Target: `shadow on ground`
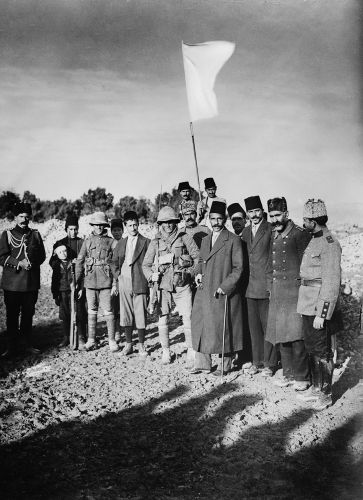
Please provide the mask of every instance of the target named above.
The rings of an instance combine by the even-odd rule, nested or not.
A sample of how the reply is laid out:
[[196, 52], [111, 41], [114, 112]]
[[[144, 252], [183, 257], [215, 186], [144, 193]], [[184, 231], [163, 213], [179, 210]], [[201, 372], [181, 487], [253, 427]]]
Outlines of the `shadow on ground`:
[[[312, 416], [309, 410], [298, 411], [279, 423], [265, 424], [246, 428], [231, 445], [224, 444], [222, 438], [226, 425], [232, 425], [232, 417], [260, 400], [260, 396], [252, 395], [242, 396], [237, 394], [223, 401], [223, 396], [234, 391], [235, 387], [232, 383], [221, 385], [202, 396], [177, 401], [189, 391], [182, 385], [145, 404], [100, 417], [88, 423], [77, 420], [48, 427], [22, 440], [0, 448], [0, 461], [2, 465], [0, 487], [2, 499], [120, 499], [124, 498], [155, 499], [193, 499], [198, 498], [221, 499], [273, 498], [333, 498], [346, 499], [359, 497], [362, 466], [349, 452], [350, 442], [355, 435], [361, 422], [354, 418], [328, 436], [325, 441], [313, 447], [294, 453], [287, 452], [289, 435]], [[206, 406], [217, 399], [215, 410], [206, 414]]]

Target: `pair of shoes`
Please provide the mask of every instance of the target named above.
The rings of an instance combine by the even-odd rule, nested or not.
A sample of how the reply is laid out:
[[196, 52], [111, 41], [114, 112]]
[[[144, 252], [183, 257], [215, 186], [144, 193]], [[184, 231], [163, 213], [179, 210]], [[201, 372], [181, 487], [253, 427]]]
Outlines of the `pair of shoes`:
[[40, 354], [41, 352], [40, 350], [32, 346], [28, 346], [25, 351], [27, 352], [25, 353], [36, 355]]
[[[212, 372], [213, 377], [214, 376], [217, 377], [221, 377], [222, 375], [222, 371], [219, 369], [218, 369]], [[231, 372], [229, 371], [223, 371], [223, 376], [228, 374], [229, 373]]]
[[58, 347], [61, 348], [65, 347], [69, 345], [69, 341], [68, 337], [64, 337], [62, 341], [58, 344]]
[[161, 361], [163, 365], [166, 365], [171, 363], [171, 356], [170, 349], [163, 349], [163, 351]]
[[279, 378], [275, 378], [273, 379], [273, 383], [275, 386], [283, 388], [286, 387], [290, 386], [294, 384], [294, 381], [283, 376], [284, 377]]
[[245, 373], [249, 375], [255, 375], [260, 372], [259, 368], [256, 365], [252, 364], [249, 369], [244, 370], [244, 374]]
[[210, 373], [210, 369], [203, 368], [199, 368], [193, 367], [188, 370], [189, 374], [193, 375], [195, 374], [206, 373]]
[[273, 377], [274, 373], [274, 372], [271, 368], [267, 367], [266, 367], [261, 371], [261, 375], [264, 377], [269, 378]]
[[298, 392], [302, 392], [307, 390], [310, 386], [310, 383], [307, 381], [295, 381], [293, 385], [293, 389]]
[[95, 340], [93, 340], [89, 339], [84, 346], [84, 350], [89, 351], [95, 350], [97, 348], [97, 344], [96, 344]]
[[320, 394], [321, 394], [321, 391], [313, 386], [312, 386], [302, 394], [297, 394], [296, 399], [303, 402], [314, 402], [318, 399]]
[[321, 392], [319, 396], [316, 401], [312, 403], [312, 409], [313, 409], [317, 411], [321, 411], [331, 406], [332, 406], [332, 395]]
[[132, 354], [133, 352], [133, 344], [131, 343], [126, 343], [125, 347], [120, 355], [125, 356]]
[[111, 352], [118, 352], [120, 349], [116, 341], [114, 340], [110, 340], [108, 341], [109, 347]]

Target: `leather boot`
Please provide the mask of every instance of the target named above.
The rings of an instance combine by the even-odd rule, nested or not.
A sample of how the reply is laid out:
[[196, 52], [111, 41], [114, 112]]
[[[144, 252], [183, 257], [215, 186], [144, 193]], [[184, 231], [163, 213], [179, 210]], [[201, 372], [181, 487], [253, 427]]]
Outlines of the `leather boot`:
[[108, 339], [109, 347], [111, 352], [115, 352], [119, 351], [119, 347], [115, 339], [115, 331], [114, 316], [113, 314], [110, 314], [106, 315], [106, 320], [108, 335]]
[[88, 317], [88, 339], [86, 344], [85, 345], [85, 350], [88, 351], [92, 350], [96, 348], [96, 334], [97, 318], [97, 314], [89, 314]]

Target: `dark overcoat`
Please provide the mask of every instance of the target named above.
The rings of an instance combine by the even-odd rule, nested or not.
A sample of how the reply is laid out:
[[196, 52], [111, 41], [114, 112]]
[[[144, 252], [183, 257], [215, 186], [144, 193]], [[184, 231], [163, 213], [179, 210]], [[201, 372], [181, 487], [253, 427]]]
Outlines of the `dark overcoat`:
[[262, 221], [255, 236], [252, 236], [252, 224], [244, 229], [240, 238], [246, 243], [249, 259], [249, 279], [246, 294], [246, 298], [263, 299], [268, 298], [268, 285], [270, 266], [270, 251], [271, 229], [271, 224], [264, 220]]
[[301, 315], [297, 313], [297, 306], [300, 281], [299, 277], [301, 260], [305, 250], [311, 238], [308, 232], [296, 225], [290, 220], [287, 226], [281, 234], [276, 233], [272, 236], [271, 243], [271, 252], [272, 258], [271, 262], [272, 272], [271, 289], [268, 319], [266, 333], [266, 340], [273, 344], [279, 343], [290, 342], [303, 339], [302, 319]]
[[[148, 283], [144, 275], [142, 268], [142, 264], [148, 247], [151, 240], [139, 234], [137, 240], [131, 263], [131, 267], [132, 289], [134, 294], [148, 293], [149, 290]], [[113, 252], [112, 264], [115, 279], [118, 279], [126, 254], [126, 249], [128, 238], [126, 237], [119, 240]]]
[[205, 236], [202, 241], [196, 274], [203, 274], [203, 286], [197, 290], [192, 312], [192, 330], [193, 348], [197, 351], [210, 354], [222, 352], [222, 343], [225, 297], [215, 298], [214, 294], [219, 287], [227, 294], [228, 301], [225, 343], [225, 354], [241, 350], [243, 345], [242, 318], [242, 303], [239, 285], [243, 269], [243, 261], [242, 244], [240, 238], [224, 228], [211, 249], [211, 243], [212, 235]]

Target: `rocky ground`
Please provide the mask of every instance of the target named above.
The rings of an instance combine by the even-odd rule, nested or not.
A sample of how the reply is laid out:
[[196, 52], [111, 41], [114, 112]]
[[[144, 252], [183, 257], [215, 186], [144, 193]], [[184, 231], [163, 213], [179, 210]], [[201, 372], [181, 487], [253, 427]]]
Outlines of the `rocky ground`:
[[[107, 346], [105, 324], [102, 317], [98, 325], [100, 349], [88, 353], [56, 348], [62, 334], [56, 308], [50, 297], [47, 269], [42, 274], [43, 283], [36, 311], [35, 338], [42, 351], [41, 355], [1, 361], [0, 396], [1, 465], [0, 492], [4, 499], [224, 499], [299, 499], [322, 498], [357, 499], [361, 497], [362, 477], [363, 422], [361, 415], [363, 400], [362, 363], [359, 334], [361, 279], [363, 272], [361, 230], [342, 235], [344, 280], [353, 288], [353, 294], [341, 296], [345, 329], [338, 335], [338, 357], [334, 380], [334, 406], [318, 414], [297, 401], [291, 388], [279, 389], [260, 375], [250, 377], [236, 370], [221, 380], [211, 375], [189, 375], [186, 369], [182, 327], [178, 315], [173, 315], [171, 339], [175, 358], [171, 366], [161, 367], [155, 316], [150, 318], [146, 340], [150, 356], [142, 363], [137, 353], [127, 358], [110, 353]], [[4, 329], [4, 307], [0, 312], [0, 330]], [[47, 249], [51, 244], [45, 236]]]

